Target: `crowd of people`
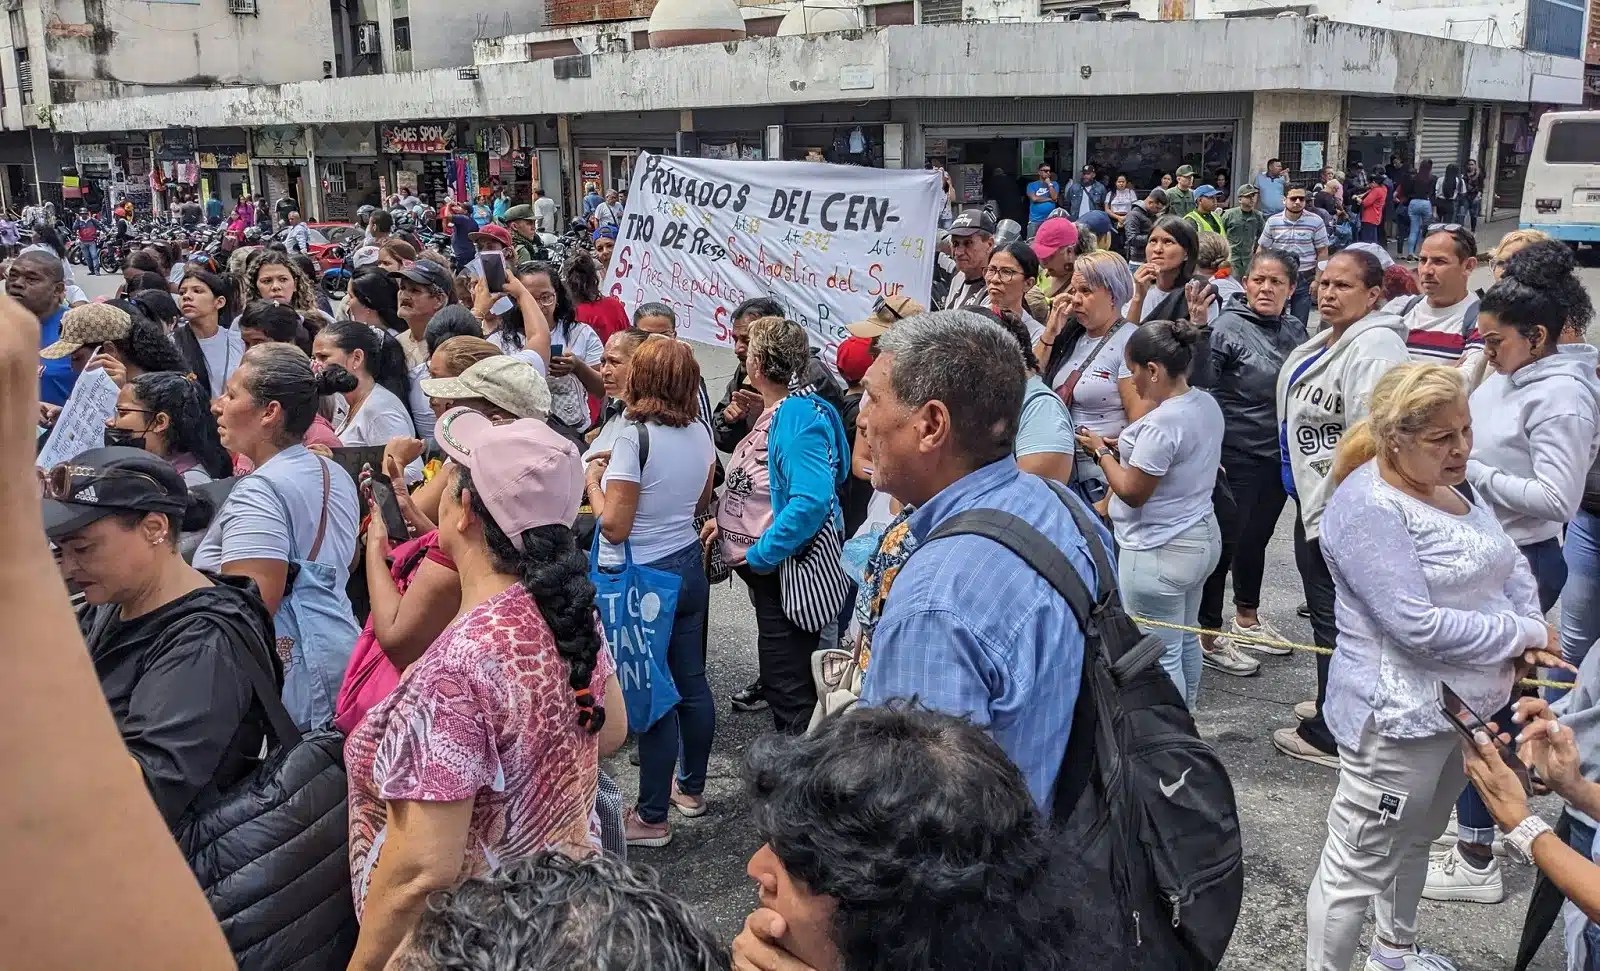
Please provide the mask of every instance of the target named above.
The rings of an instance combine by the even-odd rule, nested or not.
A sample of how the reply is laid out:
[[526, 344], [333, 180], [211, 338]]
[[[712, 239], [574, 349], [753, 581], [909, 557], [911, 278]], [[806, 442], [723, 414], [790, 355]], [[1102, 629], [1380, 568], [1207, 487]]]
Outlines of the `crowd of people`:
[[[1539, 867], [1569, 902], [1572, 967], [1586, 968], [1600, 869], [1589, 861], [1599, 806], [1587, 755], [1599, 634], [1593, 518], [1600, 513], [1600, 376], [1584, 333], [1594, 313], [1569, 250], [1535, 232], [1509, 234], [1494, 251], [1494, 283], [1479, 293], [1477, 239], [1451, 218], [1472, 185], [1420, 190], [1426, 164], [1406, 188], [1414, 273], [1373, 241], [1332, 244], [1329, 202], [1366, 207], [1334, 173], [1312, 187], [1287, 181], [1274, 163], [1231, 194], [1193, 172], [1142, 198], [1090, 171], [1063, 190], [1041, 169], [1026, 241], [1002, 239], [993, 212], [973, 209], [949, 222], [949, 272], [933, 311], [899, 293], [882, 299], [833, 352], [765, 294], [731, 310], [736, 369], [718, 395], [664, 303], [627, 308], [599, 287], [603, 266], [586, 247], [560, 264], [518, 258], [529, 211], [452, 236], [509, 269], [497, 292], [467, 254], [397, 250], [382, 238], [338, 306], [327, 303], [292, 247], [254, 247], [235, 267], [204, 269], [155, 247], [132, 253], [116, 298], [89, 304], [68, 298], [64, 261], [47, 249], [21, 252], [6, 269], [1, 497], [26, 535], [13, 535], [14, 564], [39, 568], [50, 550], [80, 608], [75, 635], [58, 592], [32, 579], [0, 595], [53, 600], [31, 623], [57, 648], [81, 639], [98, 678], [100, 713], [74, 694], [74, 717], [102, 720], [107, 707], [153, 805], [246, 968], [664, 967], [781, 971], [1096, 966], [1170, 968], [1214, 965], [1186, 921], [1213, 922], [1223, 945], [1238, 911], [1228, 888], [1111, 853], [1108, 873], [1088, 847], [1060, 837], [1090, 772], [1128, 754], [1102, 750], [1095, 712], [1117, 679], [1154, 671], [1154, 704], [1190, 737], [1214, 676], [1250, 677], [1292, 649], [1262, 602], [1269, 543], [1290, 531], [1318, 658], [1316, 694], [1270, 735], [1282, 755], [1339, 772], [1308, 904], [1305, 967], [1348, 971], [1369, 905], [1378, 912], [1367, 968], [1448, 971], [1446, 959], [1418, 947], [1418, 901], [1496, 902], [1504, 897], [1496, 841]], [[773, 730], [744, 753], [744, 779], [760, 844], [748, 864], [759, 902], [731, 947], [646, 873], [626, 865], [630, 850], [671, 844], [679, 821], [717, 812], [707, 782], [720, 709], [769, 710]], [[735, 574], [747, 594], [756, 632], [757, 678], [719, 700], [709, 678], [711, 585]], [[78, 433], [89, 398], [73, 391], [111, 382], [101, 444], [24, 473], [58, 437]], [[1530, 813], [1517, 771], [1529, 765], [1570, 807], [1558, 832]], [[1173, 786], [1227, 794], [1212, 823], [1237, 834], [1228, 781], [1209, 761], [1192, 762]], [[153, 904], [196, 913], [191, 888], [152, 864]], [[1575, 691], [1518, 696], [1518, 678], [1539, 672], [1571, 679]], [[606, 770], [632, 738], [639, 772], [634, 792]], [[1155, 925], [1136, 903], [1143, 881], [1161, 889]], [[596, 233], [620, 212], [620, 199], [588, 205]], [[272, 914], [232, 913], [237, 900], [270, 896]], [[256, 799], [253, 830], [219, 823]], [[223, 849], [239, 858], [227, 884], [212, 881]], [[1110, 641], [1125, 611], [1138, 644]], [[194, 930], [196, 954], [216, 949], [215, 931]], [[275, 802], [265, 779], [305, 786]], [[1359, 192], [1384, 189], [1386, 176], [1361, 177]]]

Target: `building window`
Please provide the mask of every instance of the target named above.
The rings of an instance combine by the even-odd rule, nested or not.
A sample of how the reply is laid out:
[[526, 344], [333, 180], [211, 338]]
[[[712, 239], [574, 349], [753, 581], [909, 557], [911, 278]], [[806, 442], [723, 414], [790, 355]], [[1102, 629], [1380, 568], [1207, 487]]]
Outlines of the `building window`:
[[1585, 13], [1581, 0], [1530, 0], [1525, 45], [1526, 49], [1563, 57], [1578, 58], [1583, 56], [1583, 32]]
[[15, 48], [18, 84], [19, 92], [22, 104], [28, 105], [33, 103], [33, 86], [28, 48], [19, 46]]
[[1325, 123], [1284, 122], [1280, 124], [1278, 151], [1277, 155], [1292, 182], [1311, 182], [1319, 179], [1323, 168], [1331, 164], [1328, 154], [1329, 124]]
[[409, 52], [411, 48], [409, 17], [395, 19], [393, 27], [394, 33], [394, 44], [396, 52]]

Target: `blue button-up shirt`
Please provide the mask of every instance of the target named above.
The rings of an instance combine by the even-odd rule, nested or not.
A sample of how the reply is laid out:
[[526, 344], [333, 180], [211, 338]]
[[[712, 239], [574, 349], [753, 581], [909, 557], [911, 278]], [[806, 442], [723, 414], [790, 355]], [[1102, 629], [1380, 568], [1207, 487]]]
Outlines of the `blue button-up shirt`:
[[[1084, 636], [1069, 606], [1047, 581], [1008, 549], [987, 538], [964, 535], [945, 538], [915, 552], [896, 576], [875, 633], [861, 700], [870, 705], [911, 698], [932, 709], [966, 717], [985, 728], [1020, 769], [1037, 804], [1048, 813], [1054, 784], [1066, 749], [1081, 676]], [[990, 508], [1012, 513], [1042, 531], [1064, 553], [1092, 592], [1097, 588], [1088, 547], [1061, 499], [1042, 479], [1022, 472], [1009, 456], [964, 476], [919, 508], [908, 518], [912, 534], [919, 542], [948, 517], [969, 509]], [[1110, 549], [1110, 536], [1102, 529], [1100, 539]]]

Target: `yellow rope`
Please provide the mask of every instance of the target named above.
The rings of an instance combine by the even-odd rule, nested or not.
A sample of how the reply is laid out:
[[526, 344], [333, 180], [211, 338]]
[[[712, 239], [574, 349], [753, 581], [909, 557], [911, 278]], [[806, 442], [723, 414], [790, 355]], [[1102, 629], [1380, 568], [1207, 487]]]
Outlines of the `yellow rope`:
[[[1132, 620], [1142, 626], [1162, 628], [1215, 637], [1225, 637], [1236, 643], [1265, 645], [1330, 656], [1334, 650], [1311, 644], [1305, 644], [1245, 633], [1236, 633], [1157, 621], [1133, 615]], [[1564, 689], [1573, 689], [1576, 685], [1571, 682], [1559, 682], [1545, 679], [1525, 678], [1519, 682], [1522, 686]]]

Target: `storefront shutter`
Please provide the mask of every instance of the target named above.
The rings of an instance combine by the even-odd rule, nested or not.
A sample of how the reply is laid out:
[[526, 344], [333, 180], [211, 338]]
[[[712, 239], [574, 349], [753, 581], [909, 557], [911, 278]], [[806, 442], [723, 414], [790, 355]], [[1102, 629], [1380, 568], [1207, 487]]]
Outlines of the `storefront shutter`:
[[1463, 165], [1466, 151], [1465, 120], [1457, 117], [1434, 117], [1430, 115], [1424, 116], [1419, 142], [1419, 160], [1433, 159], [1435, 172], [1442, 173], [1446, 166], [1452, 164]]

